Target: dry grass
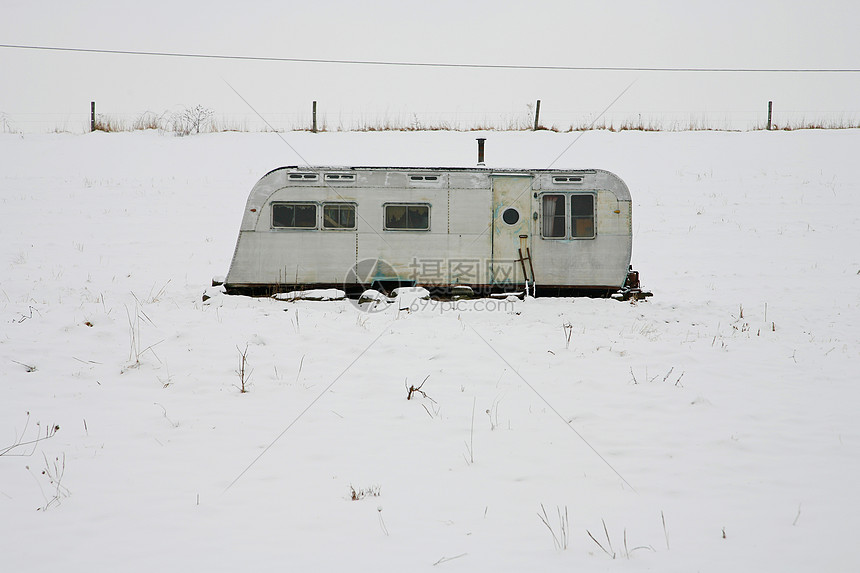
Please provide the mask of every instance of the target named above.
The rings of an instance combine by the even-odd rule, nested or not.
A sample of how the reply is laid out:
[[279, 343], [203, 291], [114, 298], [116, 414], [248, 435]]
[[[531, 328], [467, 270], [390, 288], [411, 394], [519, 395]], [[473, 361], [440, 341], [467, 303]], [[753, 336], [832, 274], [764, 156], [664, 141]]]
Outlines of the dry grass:
[[113, 132], [125, 132], [133, 130], [133, 126], [130, 126], [127, 121], [111, 116], [101, 114], [97, 114], [94, 122], [92, 125], [92, 131]]
[[212, 119], [210, 127], [210, 132], [247, 132], [251, 131], [247, 120], [234, 120], [222, 115], [221, 117]]
[[[773, 122], [771, 128], [772, 131], [816, 130], [829, 130], [856, 129], [860, 128], [860, 121], [841, 118], [822, 119], [812, 120], [808, 121], [804, 119], [797, 121], [780, 124]], [[759, 124], [752, 130], [767, 130], [766, 124]]]
[[374, 485], [364, 488], [360, 488], [357, 490], [350, 484], [350, 499], [353, 501], [358, 501], [368, 497], [379, 497], [381, 494], [381, 487], [378, 485]]
[[[188, 135], [194, 133], [246, 132], [295, 132], [312, 130], [310, 116], [286, 116], [282, 119], [260, 126], [257, 119], [246, 115], [240, 120], [225, 114], [217, 117], [209, 110], [197, 106], [174, 112], [166, 111], [160, 114], [148, 110], [132, 120], [102, 113], [96, 116], [95, 131], [122, 132], [151, 130], [178, 135]], [[370, 118], [361, 117], [348, 122], [339, 116], [336, 125], [330, 125], [324, 113], [318, 116], [317, 132], [434, 132], [438, 131], [457, 132], [522, 132], [535, 130], [531, 114], [512, 115], [470, 120], [436, 118], [427, 119], [415, 114], [408, 118], [387, 116]], [[620, 132], [625, 131], [656, 132], [720, 131], [763, 131], [767, 129], [766, 123], [758, 123], [747, 129], [732, 128], [730, 120], [716, 121], [701, 117], [692, 117], [687, 120], [669, 120], [639, 116], [617, 119], [599, 118], [595, 120], [584, 119], [564, 125], [557, 124], [539, 125], [537, 130], [561, 133], [592, 131]], [[809, 120], [803, 118], [783, 122], [773, 121], [772, 130], [787, 131], [816, 129], [860, 129], [860, 121], [851, 115]], [[2, 115], [2, 125], [6, 131], [10, 131], [8, 118]], [[205, 111], [205, 117], [192, 112], [201, 109]], [[66, 132], [65, 127], [54, 131]], [[189, 114], [195, 121], [188, 120]]]
[[156, 130], [163, 129], [164, 123], [164, 114], [159, 115], [151, 111], [147, 111], [140, 115], [134, 122], [132, 126], [132, 130], [146, 130], [151, 129]]

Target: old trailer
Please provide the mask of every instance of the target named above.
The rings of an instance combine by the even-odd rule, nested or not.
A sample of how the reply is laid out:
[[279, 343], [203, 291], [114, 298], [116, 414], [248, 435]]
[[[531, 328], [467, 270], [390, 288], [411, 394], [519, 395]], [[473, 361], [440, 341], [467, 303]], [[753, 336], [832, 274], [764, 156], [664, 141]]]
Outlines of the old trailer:
[[312, 288], [339, 288], [355, 294], [369, 287], [385, 290], [404, 285], [424, 286], [432, 291], [489, 293], [518, 291], [541, 294], [582, 294], [607, 296], [631, 286], [628, 280], [632, 248], [631, 199], [627, 186], [618, 176], [603, 170], [370, 167], [289, 167], [274, 168], [256, 183], [248, 196], [232, 261], [224, 283], [227, 293], [259, 295]]

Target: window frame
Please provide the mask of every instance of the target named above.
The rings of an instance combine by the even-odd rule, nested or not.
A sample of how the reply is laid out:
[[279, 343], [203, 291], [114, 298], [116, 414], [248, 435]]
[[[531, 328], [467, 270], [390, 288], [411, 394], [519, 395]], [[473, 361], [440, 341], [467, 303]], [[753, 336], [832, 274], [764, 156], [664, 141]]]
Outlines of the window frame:
[[[570, 208], [569, 221], [569, 239], [594, 239], [596, 236], [596, 193], [571, 193], [569, 201]], [[590, 197], [591, 201], [591, 212], [590, 216], [575, 215], [573, 205], [573, 201], [574, 197]], [[591, 224], [591, 235], [585, 236], [574, 235], [574, 224], [576, 220], [585, 220], [590, 218]]]
[[[319, 229], [319, 216], [318, 203], [311, 201], [275, 201], [270, 204], [270, 228], [273, 230], [306, 231]], [[275, 209], [282, 206], [312, 206], [314, 209], [314, 222], [313, 226], [284, 226], [275, 224]], [[295, 223], [295, 211], [292, 218]]]
[[[597, 236], [597, 191], [563, 191], [553, 190], [539, 195], [540, 203], [540, 238], [547, 240], [594, 240]], [[564, 203], [565, 211], [563, 215], [553, 215], [554, 218], [564, 218], [564, 234], [560, 236], [548, 236], [544, 235], [545, 223], [544, 199], [551, 196], [560, 196], [564, 197]], [[575, 216], [573, 208], [573, 197], [581, 197], [584, 196], [591, 196], [591, 213], [590, 217], [580, 216]], [[591, 219], [592, 234], [589, 236], [574, 236], [574, 221], [577, 219]]]
[[[563, 240], [567, 238], [568, 234], [568, 203], [567, 194], [563, 193], [554, 192], [550, 193], [544, 193], [540, 195], [540, 235], [542, 239], [551, 240]], [[562, 235], [546, 235], [544, 231], [546, 230], [545, 200], [550, 197], [562, 197], [562, 204], [565, 210], [561, 215], [555, 214], [552, 215], [553, 219], [560, 218], [563, 222]]]
[[[382, 205], [383, 209], [383, 231], [429, 232], [432, 227], [431, 213], [432, 205], [426, 202], [387, 202]], [[388, 207], [407, 207], [407, 224], [408, 222], [408, 207], [425, 207], [427, 210], [427, 224], [426, 228], [394, 227], [388, 227]]]
[[[357, 230], [357, 203], [353, 202], [338, 202], [328, 201], [330, 202], [322, 202], [321, 221], [320, 229], [324, 231], [353, 231]], [[326, 215], [325, 211], [327, 207], [336, 207], [341, 208], [348, 207], [352, 207], [352, 213], [353, 225], [350, 227], [344, 227], [338, 226], [332, 227], [326, 226]]]

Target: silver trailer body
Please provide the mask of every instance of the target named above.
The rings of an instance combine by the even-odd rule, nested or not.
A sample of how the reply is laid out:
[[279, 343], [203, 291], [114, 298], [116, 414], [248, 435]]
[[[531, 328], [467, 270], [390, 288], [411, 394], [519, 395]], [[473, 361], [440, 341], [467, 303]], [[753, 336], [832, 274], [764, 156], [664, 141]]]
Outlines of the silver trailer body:
[[515, 170], [474, 168], [329, 167], [282, 167], [269, 172], [256, 183], [248, 197], [233, 258], [225, 283], [228, 293], [269, 294], [287, 289], [333, 287], [354, 291], [374, 285], [417, 285], [442, 290], [466, 285], [479, 292], [513, 291], [536, 286], [538, 292], [609, 294], [623, 287], [628, 274], [632, 248], [631, 200], [628, 188], [618, 176], [604, 170]]

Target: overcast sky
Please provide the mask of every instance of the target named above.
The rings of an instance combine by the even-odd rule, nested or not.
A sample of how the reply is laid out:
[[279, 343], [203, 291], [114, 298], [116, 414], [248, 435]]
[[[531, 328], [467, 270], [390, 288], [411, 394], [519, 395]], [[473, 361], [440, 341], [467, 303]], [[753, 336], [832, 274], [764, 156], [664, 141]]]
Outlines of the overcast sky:
[[[501, 2], [436, 0], [432, 2], [319, 0], [315, 2], [121, 1], [2, 0], [4, 22], [0, 44], [292, 58], [558, 66], [768, 68], [860, 68], [860, 4], [855, 0], [801, 2], [796, 0], [650, 1], [557, 1]], [[413, 113], [468, 123], [495, 122], [527, 117], [529, 104], [541, 98], [543, 121], [563, 127], [598, 114], [632, 83], [632, 87], [611, 107], [610, 115], [686, 121], [702, 117], [713, 123], [764, 118], [768, 100], [773, 100], [777, 120], [788, 111], [812, 119], [822, 117], [860, 120], [860, 74], [629, 72], [498, 70], [239, 61], [59, 52], [0, 48], [0, 114], [24, 130], [38, 131], [57, 123], [75, 131], [88, 116], [89, 101], [96, 100], [99, 112], [127, 116], [201, 104], [228, 118], [254, 117], [248, 104], [273, 121], [305, 120], [315, 99], [331, 130], [360, 121], [408, 120]], [[248, 101], [243, 103], [228, 83]]]

